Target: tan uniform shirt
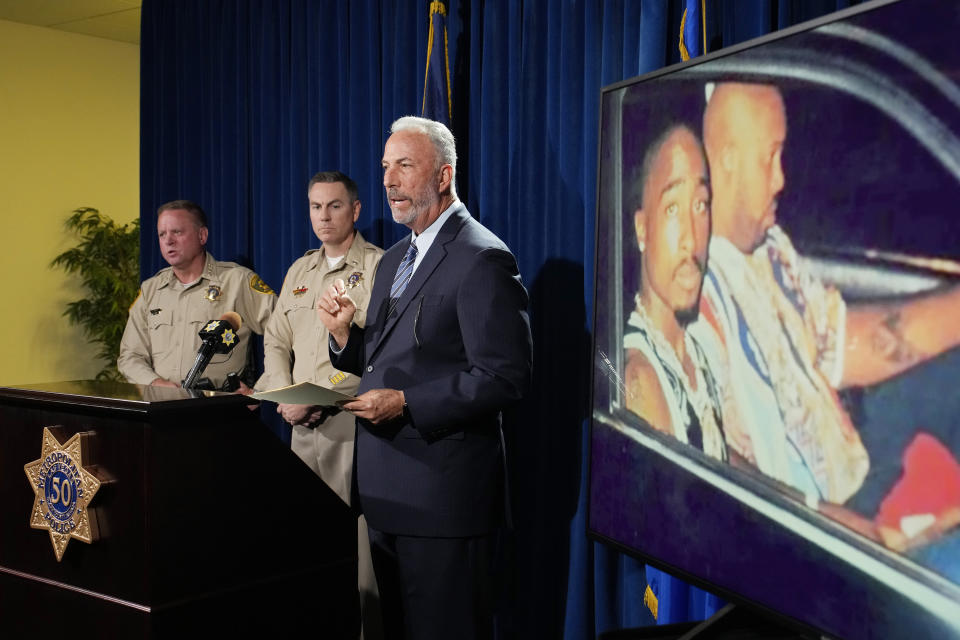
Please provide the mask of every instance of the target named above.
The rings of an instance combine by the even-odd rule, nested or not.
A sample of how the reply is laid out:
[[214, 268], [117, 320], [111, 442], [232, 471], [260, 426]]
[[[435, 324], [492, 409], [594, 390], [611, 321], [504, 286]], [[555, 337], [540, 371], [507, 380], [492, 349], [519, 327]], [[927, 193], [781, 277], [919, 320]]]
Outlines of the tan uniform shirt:
[[131, 307], [121, 344], [118, 365], [120, 371], [131, 383], [148, 384], [158, 377], [180, 384], [194, 364], [201, 343], [198, 333], [206, 321], [220, 317], [227, 311], [236, 311], [242, 318], [238, 345], [228, 354], [215, 354], [203, 373], [218, 388], [223, 384], [228, 373], [240, 372], [248, 362], [251, 330], [261, 335], [277, 299], [275, 294], [255, 272], [231, 262], [218, 262], [207, 252], [204, 269], [199, 281], [186, 288], [175, 276], [171, 267], [165, 268], [141, 284], [140, 294]]
[[352, 395], [359, 386], [359, 377], [336, 370], [329, 362], [328, 332], [317, 315], [316, 303], [326, 289], [337, 279], [342, 279], [347, 285], [349, 294], [358, 308], [353, 322], [364, 325], [374, 274], [383, 250], [366, 242], [358, 231], [345, 257], [331, 269], [328, 265], [324, 248], [309, 251], [292, 265], [286, 275], [276, 309], [266, 327], [264, 338], [264, 373], [256, 384], [258, 390], [263, 391], [307, 381]]
[[[353, 322], [364, 325], [376, 268], [383, 250], [366, 242], [358, 231], [344, 258], [333, 267], [329, 267], [324, 248], [309, 251], [290, 267], [285, 277], [276, 308], [267, 324], [264, 336], [264, 372], [255, 387], [263, 391], [302, 382], [310, 382], [352, 395], [358, 389], [360, 378], [334, 369], [329, 360], [328, 333], [316, 312], [316, 302], [336, 279], [342, 279], [358, 308]], [[350, 504], [355, 425], [355, 417], [347, 412], [341, 412], [312, 427], [293, 425], [291, 435], [291, 450], [306, 464], [346, 503]], [[373, 616], [379, 618], [378, 608], [370, 605], [378, 597], [365, 519], [361, 516], [357, 520], [358, 583], [364, 614], [364, 635], [370, 638], [368, 627]]]

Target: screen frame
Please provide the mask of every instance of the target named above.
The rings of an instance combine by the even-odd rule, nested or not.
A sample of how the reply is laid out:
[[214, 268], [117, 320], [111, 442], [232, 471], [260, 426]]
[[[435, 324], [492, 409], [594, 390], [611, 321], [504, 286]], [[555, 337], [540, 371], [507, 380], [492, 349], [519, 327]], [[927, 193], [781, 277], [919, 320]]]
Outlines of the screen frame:
[[[843, 549], [850, 553], [866, 555], [870, 567], [890, 570], [907, 580], [914, 593], [905, 595], [891, 586], [891, 580], [876, 579], [859, 568], [846, 570], [828, 567], [814, 578], [856, 591], [857, 584], [868, 586], [856, 599], [864, 609], [869, 600], [871, 610], [881, 607], [896, 608], [896, 613], [868, 623], [882, 634], [901, 634], [916, 632], [917, 615], [932, 619], [932, 629], [960, 638], [957, 626], [941, 627], [936, 621], [943, 617], [944, 607], [956, 607], [955, 597], [960, 591], [955, 584], [899, 556], [873, 544], [867, 544], [852, 531], [818, 513], [814, 518], [817, 526], [839, 540]], [[830, 24], [902, 2], [898, 0], [874, 0], [758, 38], [645, 74], [603, 87], [599, 95], [594, 255], [593, 312], [593, 360], [600, 349], [598, 330], [607, 310], [607, 300], [599, 300], [599, 279], [611, 273], [604, 261], [609, 257], [600, 251], [611, 246], [602, 242], [601, 234], [611, 230], [601, 228], [610, 202], [617, 203], [614, 210], [620, 210], [622, 179], [618, 178], [612, 194], [603, 180], [606, 133], [606, 100], [620, 92], [621, 104], [617, 104], [616, 139], [622, 137], [622, 89], [639, 85], [712, 61], [724, 58]], [[748, 596], [668, 559], [658, 558], [594, 529], [594, 466], [596, 462], [598, 426], [614, 429], [608, 422], [617, 417], [599, 415], [596, 407], [597, 377], [603, 375], [594, 361], [591, 371], [590, 402], [591, 414], [588, 453], [587, 537], [735, 602], [754, 607], [797, 629], [843, 635], [856, 634], [857, 627], [837, 621], [835, 612], [811, 616], [796, 613], [806, 607], [815, 608], [823, 593], [798, 598], [797, 606], [786, 612], [767, 602]], [[774, 488], [758, 478], [738, 476], [734, 482], [725, 477], [725, 464], [702, 455], [692, 456], [686, 447], [669, 436], [651, 430], [639, 434], [644, 456], [656, 463], [646, 479], [661, 482], [670, 475], [662, 469], [677, 469], [676, 460], [695, 458], [700, 471], [718, 480], [720, 484], [730, 483], [761, 500], [771, 502], [779, 517], [796, 518], [803, 505], [792, 505]], [[622, 257], [622, 234], [616, 232], [614, 242], [619, 243], [609, 254]], [[934, 614], [918, 600], [937, 600], [940, 614]], [[622, 270], [622, 259], [613, 269], [614, 281], [622, 282]], [[739, 510], [741, 516], [756, 516], [741, 499]], [[796, 537], [781, 532], [784, 543]], [[798, 520], [809, 525], [809, 513]], [[762, 523], [753, 529], [759, 531], [768, 523]], [[700, 475], [699, 486], [706, 486]], [[835, 592], [826, 597], [845, 595]], [[738, 491], [728, 489], [727, 496]], [[604, 335], [608, 344], [612, 336]]]

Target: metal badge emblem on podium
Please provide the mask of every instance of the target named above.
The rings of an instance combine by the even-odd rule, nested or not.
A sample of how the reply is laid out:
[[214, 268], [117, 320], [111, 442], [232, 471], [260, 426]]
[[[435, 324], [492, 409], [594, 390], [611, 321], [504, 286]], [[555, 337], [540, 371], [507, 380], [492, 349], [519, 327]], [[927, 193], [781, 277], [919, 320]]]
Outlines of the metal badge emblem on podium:
[[35, 496], [30, 522], [31, 528], [48, 530], [57, 562], [61, 560], [71, 537], [90, 544], [98, 539], [97, 517], [87, 507], [101, 485], [101, 481], [92, 473], [85, 468], [83, 464], [87, 438], [92, 437], [90, 432], [77, 433], [62, 444], [55, 434], [56, 428], [44, 427], [40, 458], [23, 466]]

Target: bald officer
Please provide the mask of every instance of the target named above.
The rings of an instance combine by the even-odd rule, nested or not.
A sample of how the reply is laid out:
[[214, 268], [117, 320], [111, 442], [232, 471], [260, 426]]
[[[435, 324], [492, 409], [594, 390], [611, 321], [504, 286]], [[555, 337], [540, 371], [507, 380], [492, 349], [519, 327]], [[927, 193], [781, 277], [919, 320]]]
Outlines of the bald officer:
[[[266, 327], [264, 338], [264, 373], [256, 384], [257, 390], [267, 390], [307, 381], [351, 395], [359, 387], [360, 377], [336, 370], [329, 360], [328, 333], [315, 312], [316, 299], [338, 279], [342, 280], [359, 307], [355, 322], [363, 326], [375, 271], [383, 250], [365, 241], [354, 225], [361, 209], [356, 182], [339, 171], [317, 173], [307, 185], [311, 226], [323, 247], [309, 251], [295, 262], [287, 272], [276, 309]], [[347, 503], [351, 503], [351, 480], [356, 418], [347, 412], [331, 415], [318, 406], [279, 404], [277, 410], [292, 427], [291, 449]], [[379, 609], [365, 520], [361, 517], [358, 524], [358, 583], [363, 614], [364, 637], [368, 640], [379, 638]]]
[[142, 283], [139, 295], [131, 307], [120, 348], [118, 368], [129, 382], [147, 385], [178, 387], [193, 365], [201, 343], [198, 333], [206, 321], [219, 318], [228, 311], [236, 311], [244, 321], [238, 333], [239, 343], [229, 354], [215, 355], [202, 374], [218, 389], [222, 388], [229, 373], [241, 373], [250, 359], [250, 332], [262, 333], [276, 301], [276, 295], [256, 273], [235, 263], [216, 261], [205, 249], [208, 233], [206, 215], [198, 205], [188, 200], [175, 200], [159, 207], [157, 227], [161, 253], [170, 266]]

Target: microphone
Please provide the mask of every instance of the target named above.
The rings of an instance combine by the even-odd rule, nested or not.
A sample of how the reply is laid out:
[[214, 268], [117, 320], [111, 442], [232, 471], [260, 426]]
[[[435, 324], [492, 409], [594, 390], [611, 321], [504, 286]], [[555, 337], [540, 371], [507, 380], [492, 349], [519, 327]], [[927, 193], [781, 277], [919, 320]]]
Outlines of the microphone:
[[234, 311], [227, 311], [219, 319], [208, 321], [198, 333], [202, 341], [194, 363], [181, 385], [185, 389], [193, 389], [201, 375], [215, 353], [224, 354], [229, 353], [236, 345], [239, 339], [237, 333], [242, 324], [242, 317]]

